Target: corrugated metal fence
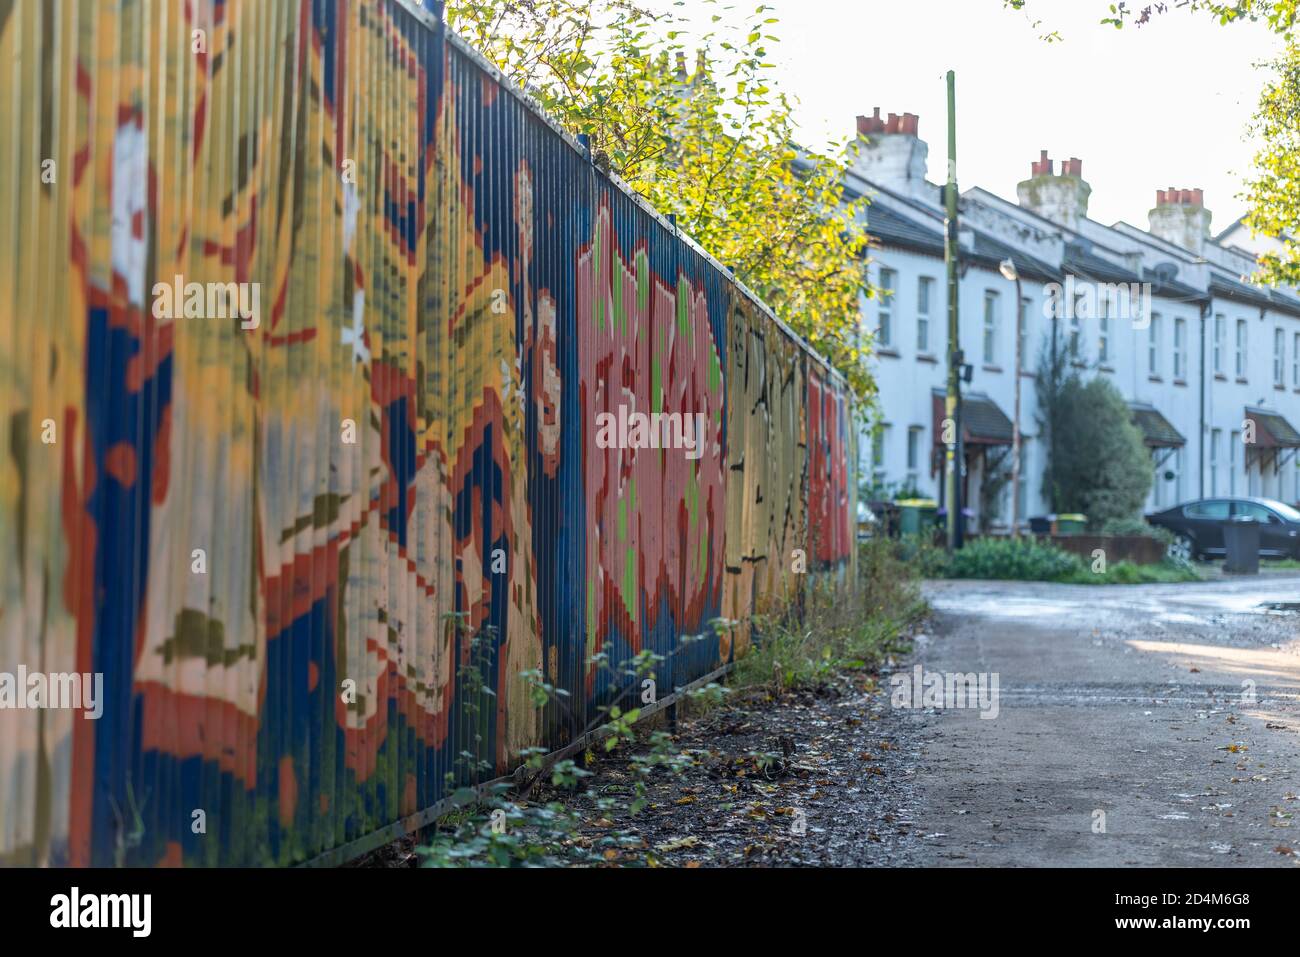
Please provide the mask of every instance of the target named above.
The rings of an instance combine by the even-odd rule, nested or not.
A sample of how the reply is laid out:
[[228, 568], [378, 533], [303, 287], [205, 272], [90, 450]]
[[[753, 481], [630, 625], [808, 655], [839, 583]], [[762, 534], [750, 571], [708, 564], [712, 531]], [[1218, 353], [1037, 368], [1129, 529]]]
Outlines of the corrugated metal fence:
[[[695, 246], [593, 167], [588, 158], [411, 0], [0, 0], [0, 751], [0, 862], [90, 864], [294, 864], [355, 842], [435, 804], [452, 785], [509, 771], [522, 747], [570, 742], [628, 682], [623, 663], [644, 649], [664, 656], [655, 678], [665, 692], [728, 663], [750, 640], [744, 626], [718, 635], [713, 619], [745, 620], [758, 603], [790, 599], [801, 587], [796, 549], [806, 550], [810, 572], [852, 563], [853, 433], [844, 385]], [[681, 446], [702, 430], [698, 448], [603, 447], [599, 430], [618, 410], [683, 414]], [[98, 718], [59, 706], [59, 675], [85, 674]], [[537, 708], [527, 673], [572, 692]]]

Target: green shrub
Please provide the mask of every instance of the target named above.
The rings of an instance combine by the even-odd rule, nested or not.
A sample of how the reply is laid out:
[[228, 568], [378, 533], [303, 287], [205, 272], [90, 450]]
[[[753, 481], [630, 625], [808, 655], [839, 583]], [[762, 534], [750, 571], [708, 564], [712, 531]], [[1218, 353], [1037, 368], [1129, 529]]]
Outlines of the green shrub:
[[935, 544], [931, 535], [902, 535], [894, 544], [895, 551], [900, 561], [908, 566], [918, 578], [942, 578], [947, 576], [949, 560], [945, 547]]
[[1041, 363], [1037, 382], [1041, 425], [1047, 436], [1048, 461], [1044, 476], [1044, 491], [1055, 513], [1082, 513], [1088, 516], [1090, 531], [1103, 527], [1112, 519], [1126, 519], [1140, 513], [1154, 478], [1150, 456], [1125, 399], [1112, 383], [1100, 376], [1084, 383], [1061, 354], [1053, 358], [1048, 347]]
[[1174, 537], [1169, 530], [1151, 525], [1141, 518], [1113, 518], [1103, 523], [1099, 534], [1115, 536], [1139, 536], [1153, 538], [1167, 545], [1172, 542]]
[[1084, 568], [1081, 559], [1052, 545], [1030, 538], [981, 538], [969, 542], [951, 558], [948, 568], [948, 576], [955, 578], [1000, 579], [1051, 581], [1063, 579]]

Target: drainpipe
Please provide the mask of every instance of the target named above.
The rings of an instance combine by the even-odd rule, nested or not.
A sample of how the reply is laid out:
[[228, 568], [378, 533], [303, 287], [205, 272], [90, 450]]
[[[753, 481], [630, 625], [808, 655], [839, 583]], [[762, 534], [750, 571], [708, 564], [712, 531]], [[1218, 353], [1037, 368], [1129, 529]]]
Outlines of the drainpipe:
[[1013, 259], [1008, 257], [999, 266], [1002, 276], [1015, 282], [1015, 301], [1013, 307], [1015, 344], [1013, 370], [1014, 380], [1014, 409], [1012, 455], [1011, 534], [1013, 538], [1019, 538], [1019, 508], [1018, 493], [1020, 477], [1022, 440], [1020, 428], [1021, 414], [1021, 374], [1022, 359], [1021, 350], [1022, 326], [1027, 320], [1027, 316], [1022, 316], [1023, 293], [1021, 279]]
[[1200, 321], [1200, 376], [1198, 453], [1199, 491], [1198, 498], [1205, 498], [1205, 453], [1206, 431], [1206, 331], [1212, 303], [1208, 298], [1202, 303]]

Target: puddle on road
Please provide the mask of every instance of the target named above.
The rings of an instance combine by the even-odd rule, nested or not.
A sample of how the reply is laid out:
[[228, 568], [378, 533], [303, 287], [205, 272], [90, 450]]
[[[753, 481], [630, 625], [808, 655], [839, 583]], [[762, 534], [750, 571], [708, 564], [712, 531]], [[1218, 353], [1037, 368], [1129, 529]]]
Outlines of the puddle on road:
[[954, 592], [931, 597], [930, 602], [933, 607], [940, 611], [995, 617], [1030, 618], [1049, 620], [1070, 613], [1076, 606], [1071, 602], [1052, 601], [1001, 594], [965, 594]]
[[931, 604], [937, 611], [1002, 619], [1034, 619], [1046, 621], [1077, 618], [1082, 615], [1099, 624], [1108, 617], [1137, 614], [1161, 624], [1205, 627], [1216, 624], [1217, 616], [1236, 614], [1259, 615], [1300, 613], [1300, 601], [1289, 598], [1296, 593], [1295, 581], [1261, 580], [1224, 587], [1216, 583], [1168, 585], [1128, 585], [1106, 586], [1048, 585], [1037, 583], [978, 584], [970, 588], [944, 588], [929, 596]]

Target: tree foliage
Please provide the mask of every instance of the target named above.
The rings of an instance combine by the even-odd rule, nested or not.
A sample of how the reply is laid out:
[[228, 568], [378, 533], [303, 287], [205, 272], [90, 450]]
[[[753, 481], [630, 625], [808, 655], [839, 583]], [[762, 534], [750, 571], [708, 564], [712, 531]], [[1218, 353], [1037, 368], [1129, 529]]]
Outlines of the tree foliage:
[[1044, 478], [1044, 490], [1056, 513], [1080, 512], [1087, 515], [1090, 527], [1096, 529], [1116, 520], [1131, 519], [1140, 516], [1154, 477], [1150, 455], [1123, 396], [1108, 379], [1098, 376], [1086, 381], [1070, 365], [1068, 373], [1061, 364], [1053, 363], [1038, 377], [1041, 423], [1048, 436], [1049, 459]]
[[1291, 238], [1278, 250], [1265, 253], [1261, 258], [1259, 279], [1270, 283], [1300, 285], [1300, 44], [1291, 39], [1283, 57], [1275, 63], [1276, 77], [1263, 91], [1254, 127], [1264, 145], [1255, 156], [1255, 175], [1248, 181], [1246, 197], [1250, 208], [1245, 224], [1256, 234]]
[[731, 6], [717, 6], [710, 31], [692, 37], [680, 14], [649, 12], [626, 0], [449, 0], [446, 10], [448, 26], [463, 36], [572, 134], [586, 136], [596, 163], [619, 177], [706, 249], [845, 375], [863, 413], [874, 403], [875, 385], [866, 365], [871, 339], [860, 332], [860, 296], [869, 293], [864, 266], [867, 243], [863, 200], [845, 200], [841, 183], [854, 146], [846, 143], [819, 155], [798, 149], [791, 100], [777, 88], [770, 59], [778, 21], [763, 4], [745, 16]]

